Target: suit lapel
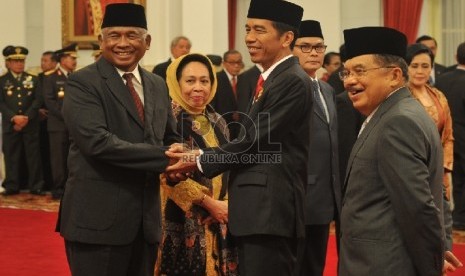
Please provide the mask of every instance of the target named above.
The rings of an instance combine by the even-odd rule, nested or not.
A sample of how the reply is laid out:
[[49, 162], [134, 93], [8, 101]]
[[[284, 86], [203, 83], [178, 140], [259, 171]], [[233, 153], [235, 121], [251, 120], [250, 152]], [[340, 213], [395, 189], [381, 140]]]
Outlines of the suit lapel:
[[[258, 103], [262, 102], [266, 97], [268, 93], [269, 88], [273, 86], [274, 79], [280, 74], [286, 70], [292, 65], [296, 63], [298, 64], [298, 60], [297, 57], [290, 57], [277, 66], [270, 74], [263, 84], [263, 91], [262, 95], [257, 101], [254, 105], [252, 103], [251, 112], [257, 104]], [[252, 100], [254, 96], [253, 94], [252, 98]], [[255, 94], [255, 89], [254, 92]]]
[[140, 69], [139, 71], [141, 76], [144, 92], [144, 109], [145, 121], [149, 123], [149, 124], [152, 122], [154, 114], [156, 107], [159, 103], [155, 99], [156, 92], [155, 94], [156, 89], [153, 85], [153, 84], [149, 79], [146, 71], [141, 68]]
[[[106, 79], [106, 83], [109, 90], [114, 96], [123, 106], [128, 112], [132, 118], [136, 121], [138, 125], [142, 128], [144, 127], [138, 116], [137, 110], [133, 100], [128, 89], [124, 83], [122, 79], [115, 68], [102, 57], [97, 63], [99, 70], [104, 78]], [[144, 91], [146, 89], [144, 86]]]
[[403, 88], [397, 92], [393, 94], [381, 104], [376, 112], [357, 139], [352, 149], [347, 165], [346, 175], [343, 187], [343, 191], [345, 191], [353, 161], [358, 152], [362, 147], [365, 142], [373, 129], [379, 122], [383, 115], [390, 110], [392, 106], [393, 106], [397, 103], [402, 99], [411, 95], [407, 88]]
[[218, 91], [220, 92], [224, 92], [223, 95], [225, 98], [222, 100], [233, 101], [236, 105], [236, 102], [237, 100], [232, 87], [231, 82], [226, 72], [223, 70], [218, 76], [218, 78], [221, 78], [221, 82], [224, 84], [222, 88], [218, 87], [220, 89], [224, 89], [224, 91]]
[[[275, 68], [274, 69], [265, 81], [263, 85], [263, 93], [261, 97], [253, 104], [254, 95], [252, 95], [247, 111], [248, 111], [248, 117], [253, 119], [262, 109], [262, 106], [267, 96], [269, 88], [273, 86], [273, 82], [276, 77], [281, 73], [285, 71], [290, 67], [295, 64], [299, 64], [298, 62], [298, 58], [293, 56], [284, 61]], [[240, 135], [243, 131], [243, 127], [241, 129]], [[255, 88], [252, 92], [255, 93]]]

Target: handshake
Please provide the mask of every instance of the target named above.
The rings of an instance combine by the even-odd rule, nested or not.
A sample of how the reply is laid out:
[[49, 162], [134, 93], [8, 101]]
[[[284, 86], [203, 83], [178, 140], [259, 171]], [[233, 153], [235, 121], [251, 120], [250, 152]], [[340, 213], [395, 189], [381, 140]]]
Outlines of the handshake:
[[196, 159], [200, 154], [200, 150], [192, 150], [185, 144], [177, 143], [173, 143], [170, 147], [165, 153], [169, 159], [169, 163], [165, 171], [166, 176], [168, 180], [173, 182], [177, 182], [185, 180], [192, 175], [193, 172], [197, 170], [197, 164]]

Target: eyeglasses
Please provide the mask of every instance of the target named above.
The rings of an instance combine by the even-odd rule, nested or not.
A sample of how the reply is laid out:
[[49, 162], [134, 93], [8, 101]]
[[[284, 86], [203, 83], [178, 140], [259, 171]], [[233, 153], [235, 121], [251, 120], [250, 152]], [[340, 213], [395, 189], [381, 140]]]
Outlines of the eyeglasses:
[[227, 63], [233, 65], [242, 66], [243, 64], [243, 62], [241, 61], [235, 61], [237, 62], [233, 61], [224, 61]]
[[339, 76], [342, 81], [344, 81], [350, 77], [360, 78], [361, 77], [366, 76], [368, 71], [382, 69], [390, 69], [397, 68], [394, 66], [382, 66], [384, 67], [367, 68], [369, 69], [361, 68], [357, 68], [353, 70], [355, 71], [343, 70], [339, 72]]
[[299, 47], [303, 53], [310, 53], [313, 49], [318, 53], [324, 53], [327, 47], [327, 45], [315, 45], [315, 46], [307, 44], [303, 44], [299, 45], [295, 45], [295, 47]]

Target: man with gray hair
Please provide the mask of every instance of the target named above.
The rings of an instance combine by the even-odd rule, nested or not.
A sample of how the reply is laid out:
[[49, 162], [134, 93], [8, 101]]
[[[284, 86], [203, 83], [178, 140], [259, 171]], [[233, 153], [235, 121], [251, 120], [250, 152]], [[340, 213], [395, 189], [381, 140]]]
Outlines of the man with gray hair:
[[166, 70], [173, 60], [183, 55], [190, 53], [190, 51], [192, 44], [190, 40], [187, 37], [183, 36], [176, 36], [172, 41], [170, 47], [170, 49], [172, 57], [171, 57], [166, 61], [155, 66], [153, 69], [152, 73], [153, 73], [160, 76], [165, 80], [166, 80]]
[[339, 271], [340, 275], [441, 275], [444, 261], [444, 233], [442, 209], [443, 152], [437, 128], [430, 117], [406, 87], [407, 67], [405, 60], [407, 39], [404, 34], [394, 29], [383, 27], [364, 27], [344, 30], [347, 60], [340, 75], [353, 106], [362, 114], [367, 117], [362, 126], [348, 161], [347, 170], [342, 195]]
[[153, 275], [158, 245], [161, 238], [161, 225], [159, 179], [170, 161], [164, 154], [165, 147], [179, 140], [165, 83], [161, 78], [145, 70], [138, 64], [151, 44], [151, 37], [147, 32], [147, 24], [144, 9], [141, 5], [129, 4], [109, 4], [106, 9], [99, 41], [103, 56], [96, 62], [70, 75], [66, 88], [67, 95], [64, 100], [63, 113], [69, 132], [71, 145], [68, 158], [69, 174], [60, 208], [58, 229], [64, 238], [69, 267], [73, 276], [106, 275]]

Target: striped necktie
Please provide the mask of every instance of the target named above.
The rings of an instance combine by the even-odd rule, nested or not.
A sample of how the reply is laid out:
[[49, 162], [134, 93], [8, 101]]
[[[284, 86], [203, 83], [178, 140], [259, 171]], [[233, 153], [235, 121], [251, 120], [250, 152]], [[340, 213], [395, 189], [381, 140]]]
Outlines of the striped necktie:
[[142, 122], [144, 122], [144, 109], [143, 104], [141, 100], [134, 87], [132, 80], [134, 77], [135, 76], [131, 73], [126, 73], [122, 75], [124, 76], [123, 77], [126, 81], [126, 86], [127, 86], [134, 101], [137, 111], [138, 115]]

